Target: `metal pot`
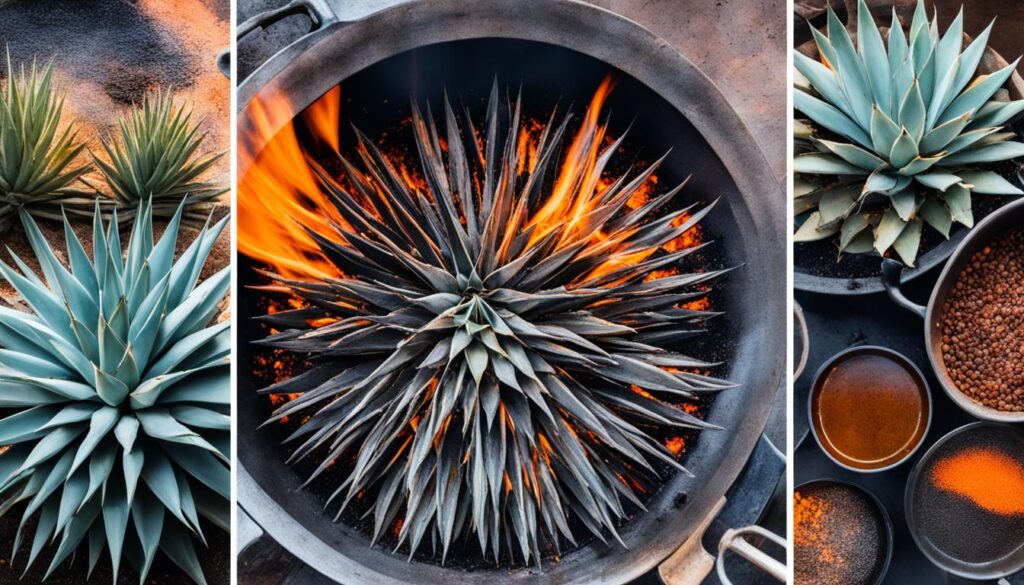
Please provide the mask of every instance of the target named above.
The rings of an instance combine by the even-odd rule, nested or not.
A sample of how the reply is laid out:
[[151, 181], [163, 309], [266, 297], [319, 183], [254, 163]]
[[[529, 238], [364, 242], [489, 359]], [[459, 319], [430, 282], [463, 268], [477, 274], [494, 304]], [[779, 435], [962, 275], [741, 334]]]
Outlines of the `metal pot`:
[[[950, 432], [936, 442], [919, 460], [908, 478], [904, 502], [908, 527], [915, 542], [926, 557], [934, 564], [952, 576], [967, 579], [973, 584], [979, 581], [999, 579], [1011, 575], [1024, 568], [1024, 545], [1017, 548], [1015, 552], [988, 563], [968, 563], [953, 558], [943, 552], [934, 545], [929, 538], [921, 534], [921, 529], [917, 524], [913, 515], [916, 505], [915, 491], [919, 483], [926, 480], [922, 473], [935, 455], [945, 444], [963, 434], [975, 432], [987, 428], [1001, 428], [1011, 432], [1019, 433], [1024, 441], [1024, 433], [1013, 427], [986, 422], [976, 422], [961, 427]], [[949, 582], [958, 582], [953, 577]]]
[[[794, 270], [794, 288], [801, 291], [833, 295], [863, 295], [883, 292], [885, 287], [880, 276], [860, 277], [827, 277], [801, 272], [798, 266]], [[940, 265], [950, 257], [971, 230], [961, 227], [953, 231], [950, 239], [942, 242], [920, 256], [916, 262], [916, 266], [902, 271], [900, 278], [902, 283], [906, 283], [921, 276]], [[986, 74], [1005, 68], [1009, 65], [1004, 57], [990, 46], [986, 49], [978, 69], [979, 73]], [[1015, 71], [1006, 84], [1010, 100], [1024, 99], [1024, 77]], [[809, 57], [817, 54], [816, 46], [812, 39], [796, 49]], [[970, 36], [965, 34], [964, 39], [965, 45], [973, 40]], [[887, 28], [881, 27], [883, 35], [887, 35]], [[794, 252], [799, 254], [799, 247]]]
[[[923, 373], [909, 358], [893, 350], [881, 346], [859, 345], [845, 350], [835, 355], [822, 365], [817, 372], [808, 395], [807, 409], [810, 431], [822, 452], [835, 464], [847, 470], [867, 475], [889, 471], [901, 465], [913, 457], [923, 444], [930, 430], [934, 411], [931, 393]], [[842, 461], [826, 447], [814, 421], [814, 408], [815, 398], [821, 394], [822, 386], [834, 367], [843, 360], [857, 354], [871, 354], [871, 353], [887, 357], [904, 365], [917, 380], [927, 400], [927, 421], [918, 443], [899, 460], [883, 467], [868, 469], [852, 466]]]
[[1024, 200], [1019, 200], [1000, 209], [975, 226], [957, 249], [945, 267], [934, 288], [927, 306], [921, 306], [905, 297], [900, 290], [901, 274], [904, 268], [899, 262], [886, 258], [882, 264], [882, 279], [888, 295], [899, 305], [923, 318], [927, 352], [932, 368], [942, 387], [952, 400], [965, 411], [980, 419], [1001, 422], [1024, 422], [1024, 413], [1002, 412], [974, 401], [958, 390], [948, 373], [942, 357], [940, 322], [944, 305], [950, 290], [955, 284], [958, 277], [975, 253], [991, 242], [994, 237], [1012, 227], [1024, 224]]
[[797, 486], [793, 491], [796, 493], [822, 486], [827, 487], [831, 486], [848, 488], [864, 496], [877, 513], [882, 525], [882, 535], [880, 546], [883, 552], [873, 576], [875, 576], [870, 585], [879, 585], [883, 582], [891, 564], [894, 551], [894, 527], [891, 517], [885, 507], [877, 497], [865, 488], [856, 484], [840, 480], [828, 478], [823, 478], [805, 482]]
[[648, 509], [619, 531], [626, 546], [589, 544], [541, 568], [464, 571], [406, 559], [370, 545], [364, 534], [342, 524], [333, 524], [311, 495], [298, 487], [303, 481], [275, 455], [276, 444], [259, 430], [265, 408], [244, 365], [254, 333], [240, 310], [239, 348], [238, 433], [247, 448], [239, 450], [237, 466], [238, 503], [256, 525], [302, 561], [327, 576], [350, 585], [363, 583], [472, 584], [500, 580], [511, 583], [626, 583], [650, 571], [686, 541], [714, 511], [743, 468], [762, 431], [785, 367], [786, 279], [784, 201], [781, 189], [752, 137], [713, 83], [692, 63], [646, 29], [608, 11], [573, 0], [547, 0], [530, 4], [528, 20], [520, 0], [497, 0], [479, 4], [456, 0], [417, 1], [397, 6], [356, 21], [343, 22], [326, 2], [301, 0], [273, 13], [258, 16], [238, 28], [241, 35], [292, 12], [310, 13], [316, 29], [274, 56], [239, 86], [239, 134], [252, 127], [245, 110], [256, 95], [267, 91], [286, 98], [291, 111], [278, 122], [280, 127], [340, 81], [387, 58], [423, 46], [467, 39], [500, 38], [540, 42], [581, 53], [624, 71], [656, 93], [693, 126], [723, 171], [722, 200], [716, 211], [717, 232], [729, 234], [725, 252], [729, 263], [745, 263], [726, 283], [726, 310], [736, 325], [729, 366], [722, 374], [743, 387], [718, 396], [707, 419], [730, 430], [703, 434], [685, 462], [697, 477], [672, 476], [648, 504]]

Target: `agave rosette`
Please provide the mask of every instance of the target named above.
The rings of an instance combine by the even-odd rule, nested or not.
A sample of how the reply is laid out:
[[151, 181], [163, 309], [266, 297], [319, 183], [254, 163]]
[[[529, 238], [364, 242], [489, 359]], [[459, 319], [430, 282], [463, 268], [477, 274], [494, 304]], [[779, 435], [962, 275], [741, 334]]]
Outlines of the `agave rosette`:
[[69, 268], [63, 265], [29, 214], [21, 214], [24, 227], [41, 268], [41, 277], [14, 255], [19, 271], [0, 261], [0, 274], [17, 289], [29, 310], [0, 307], [0, 412], [7, 412], [0, 425], [0, 495], [0, 514], [25, 505], [15, 542], [15, 555], [34, 524], [25, 572], [49, 543], [54, 549], [47, 577], [86, 540], [90, 575], [105, 548], [109, 551], [115, 583], [123, 555], [136, 567], [143, 583], [159, 548], [197, 583], [205, 583], [192, 540], [205, 542], [200, 516], [227, 531], [230, 523], [229, 416], [230, 322], [213, 323], [229, 283], [230, 267], [197, 284], [205, 259], [227, 220], [206, 226], [175, 262], [180, 210], [154, 246], [150, 204], [140, 206], [124, 259], [115, 215], [105, 230], [96, 205], [91, 259], [65, 219], [64, 227]]
[[519, 152], [520, 106], [517, 100], [502, 108], [495, 85], [479, 134], [468, 116], [457, 116], [447, 102], [441, 128], [414, 106], [412, 124], [424, 181], [419, 188], [402, 179], [397, 164], [357, 131], [357, 162], [339, 158], [344, 177], [333, 177], [312, 162], [340, 217], [332, 233], [312, 233], [322, 253], [344, 276], [306, 282], [269, 275], [309, 306], [264, 317], [278, 332], [261, 343], [308, 356], [313, 368], [263, 391], [302, 394], [274, 411], [273, 420], [302, 417], [303, 422], [288, 440], [295, 446], [290, 462], [310, 457], [319, 462], [309, 481], [345, 464], [328, 505], [339, 505], [336, 520], [356, 499], [373, 525], [373, 541], [394, 532], [396, 550], [406, 546], [410, 557], [425, 545], [443, 561], [453, 543], [464, 537], [497, 562], [533, 562], [590, 532], [604, 542], [632, 510], [642, 509], [640, 490], [656, 485], [660, 467], [683, 469], [654, 430], [679, 432], [714, 428], [682, 408], [680, 403], [733, 385], [705, 374], [715, 365], [679, 352], [715, 313], [683, 306], [705, 296], [723, 269], [650, 278], [655, 270], [676, 268], [698, 248], [670, 250], [665, 245], [695, 227], [714, 205], [670, 210], [683, 185], [637, 206], [626, 205], [662, 161], [633, 176], [614, 176], [605, 189], [596, 184], [623, 138], [606, 143], [593, 111], [560, 160], [569, 120], [552, 118], [540, 133], [534, 166]]
[[85, 145], [77, 139], [77, 130], [72, 122], [62, 125], [64, 95], [54, 86], [52, 61], [41, 70], [33, 63], [27, 71], [23, 63], [16, 71], [8, 51], [6, 88], [0, 95], [0, 223], [22, 208], [37, 217], [61, 219], [63, 206], [70, 213], [90, 213], [94, 201], [85, 191], [71, 187], [91, 167], [75, 163]]
[[925, 223], [948, 238], [954, 222], [973, 228], [972, 194], [1019, 195], [1024, 193], [992, 169], [990, 164], [1024, 156], [1024, 146], [1006, 125], [1024, 110], [1024, 100], [1008, 101], [1001, 90], [1014, 72], [1017, 62], [989, 74], [978, 74], [992, 24], [963, 49], [963, 10], [944, 34], [939, 34], [937, 16], [929, 23], [923, 2], [919, 0], [907, 35], [894, 10], [887, 43], [865, 4], [859, 0], [856, 44], [830, 7], [828, 11], [827, 36], [812, 28], [820, 60], [795, 52], [795, 65], [800, 75], [794, 94], [794, 107], [810, 120], [798, 122], [797, 142], [803, 142], [803, 153], [794, 157], [796, 213], [805, 218], [795, 236], [798, 242], [838, 237], [840, 252], [885, 254], [893, 248], [906, 265], [915, 264]]
[[192, 222], [202, 222], [212, 203], [229, 189], [201, 179], [222, 156], [224, 152], [200, 156], [199, 151], [207, 135], [201, 131], [201, 121], [193, 121], [193, 110], [175, 103], [169, 91], [147, 95], [141, 105], [135, 106], [126, 117], [120, 118], [118, 138], [104, 141], [103, 146], [111, 162], [93, 156], [118, 204], [134, 209], [142, 200], [152, 199], [153, 215], [169, 217], [186, 201], [185, 220]]

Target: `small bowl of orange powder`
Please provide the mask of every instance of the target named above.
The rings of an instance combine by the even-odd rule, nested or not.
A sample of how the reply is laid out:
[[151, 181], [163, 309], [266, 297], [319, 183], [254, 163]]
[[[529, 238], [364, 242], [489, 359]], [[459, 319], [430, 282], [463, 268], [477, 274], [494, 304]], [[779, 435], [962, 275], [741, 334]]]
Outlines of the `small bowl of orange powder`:
[[884, 579], [893, 555], [893, 526], [886, 510], [875, 496], [859, 486], [831, 479], [822, 479], [802, 484], [794, 490], [793, 517], [794, 585], [877, 585]]
[[978, 422], [954, 430], [938, 441], [919, 461], [908, 480], [905, 505], [908, 525], [915, 541], [925, 556], [942, 569], [968, 579], [993, 580], [1013, 574], [1024, 568], [1024, 431], [1011, 425]]
[[932, 413], [931, 395], [923, 374], [907, 357], [886, 348], [874, 346], [859, 346], [841, 352], [828, 361], [818, 372], [811, 389], [808, 406], [811, 431], [817, 443], [829, 458], [842, 467], [859, 472], [882, 472], [893, 468], [908, 460], [919, 449], [930, 428]]

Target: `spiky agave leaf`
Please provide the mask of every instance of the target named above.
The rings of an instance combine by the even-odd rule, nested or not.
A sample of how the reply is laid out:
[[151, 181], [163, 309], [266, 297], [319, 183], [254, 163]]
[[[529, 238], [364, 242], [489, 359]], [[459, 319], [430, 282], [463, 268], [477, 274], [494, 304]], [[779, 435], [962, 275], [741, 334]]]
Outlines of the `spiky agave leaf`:
[[[312, 282], [272, 277], [311, 306], [264, 317], [279, 332], [263, 343], [310, 356], [316, 368], [264, 390], [270, 393], [303, 393], [274, 412], [273, 418], [309, 416], [289, 440], [297, 443], [291, 462], [311, 456], [321, 461], [310, 482], [337, 461], [345, 461], [347, 475], [330, 498], [340, 511], [361, 497], [374, 524], [374, 542], [400, 522], [397, 547], [408, 546], [410, 557], [428, 540], [444, 560], [452, 543], [463, 536], [477, 539], [482, 553], [498, 561], [504, 548], [527, 563], [580, 537], [581, 526], [604, 542], [633, 506], [642, 507], [636, 486], [653, 486], [656, 463], [683, 469], [670, 452], [651, 435], [653, 428], [681, 430], [712, 428], [677, 405], [680, 401], [733, 386], [697, 372], [715, 365], [677, 353], [682, 341], [700, 332], [711, 313], [682, 306], [702, 296], [721, 270], [651, 279], [651, 271], [676, 266], [696, 248], [667, 252], [663, 247], [698, 224], [713, 206], [664, 211], [683, 185], [640, 206], [627, 205], [659, 163], [633, 177], [621, 176], [603, 190], [596, 184], [622, 140], [603, 146], [603, 128], [585, 127], [558, 162], [569, 118], [544, 128], [533, 166], [518, 150], [520, 103], [500, 109], [496, 84], [481, 133], [447, 104], [442, 129], [414, 106], [413, 123], [425, 186], [417, 189], [401, 179], [393, 162], [365, 137], [358, 133], [358, 163], [339, 160], [348, 173], [338, 181], [319, 170], [320, 180], [343, 220], [331, 234], [310, 233], [344, 277]], [[558, 188], [549, 178], [559, 172]]]
[[7, 75], [5, 91], [0, 92], [0, 225], [22, 208], [37, 217], [60, 219], [62, 206], [72, 213], [89, 214], [94, 200], [84, 191], [70, 186], [89, 169], [89, 165], [77, 165], [76, 160], [85, 145], [77, 141], [77, 132], [73, 123], [61, 124], [65, 95], [54, 86], [52, 60], [41, 71], [34, 61], [27, 71], [24, 64], [17, 70], [13, 67], [9, 50], [6, 55]]
[[200, 526], [200, 515], [227, 531], [229, 524], [229, 322], [211, 324], [229, 284], [229, 267], [197, 285], [201, 267], [227, 219], [205, 227], [177, 261], [173, 262], [181, 213], [174, 216], [155, 246], [149, 201], [141, 203], [124, 258], [115, 216], [105, 230], [97, 208], [93, 229], [92, 260], [65, 220], [68, 267], [63, 266], [30, 216], [22, 213], [22, 221], [42, 271], [42, 279], [15, 255], [20, 272], [0, 261], [0, 272], [17, 290], [32, 311], [26, 312], [0, 307], [0, 408], [15, 412], [0, 421], [0, 444], [10, 446], [0, 454], [0, 514], [25, 504], [16, 540], [16, 554], [33, 518], [37, 519], [26, 571], [47, 543], [57, 543], [47, 577], [88, 537], [90, 574], [105, 546], [111, 558], [115, 583], [123, 554], [137, 567], [143, 583], [159, 547], [197, 583], [205, 583], [191, 540], [206, 541]]
[[839, 182], [820, 182], [816, 188], [797, 195], [797, 214], [807, 216], [795, 237], [798, 242], [838, 237], [841, 251], [856, 253], [895, 251], [908, 266], [915, 263], [925, 222], [948, 238], [954, 222], [973, 228], [972, 193], [1022, 196], [1023, 192], [991, 169], [991, 163], [1024, 157], [1024, 144], [1014, 141], [1015, 133], [1006, 129], [1007, 123], [1024, 111], [1024, 100], [1008, 101], [998, 94], [1016, 68], [1018, 61], [988, 75], [976, 75], [992, 26], [985, 29], [967, 48], [963, 49], [963, 10], [943, 36], [939, 35], [937, 18], [929, 23], [923, 1], [919, 1], [907, 36], [894, 10], [887, 45], [863, 0], [859, 0], [856, 44], [830, 7], [828, 11], [827, 36], [813, 30], [821, 61], [795, 53], [795, 66], [803, 78], [797, 81], [793, 104], [818, 130], [813, 137], [797, 136], [813, 146], [814, 151], [796, 156], [793, 171], [805, 175], [839, 176]]
[[206, 136], [206, 132], [200, 132], [201, 121], [192, 121], [193, 109], [175, 103], [170, 92], [160, 92], [145, 96], [141, 105], [135, 106], [127, 116], [119, 119], [119, 139], [104, 140], [103, 146], [111, 162], [93, 156], [115, 198], [123, 205], [133, 208], [142, 200], [152, 197], [153, 215], [170, 217], [187, 197], [185, 220], [202, 222], [217, 197], [229, 190], [201, 178], [222, 157], [224, 152], [200, 156], [199, 151]]

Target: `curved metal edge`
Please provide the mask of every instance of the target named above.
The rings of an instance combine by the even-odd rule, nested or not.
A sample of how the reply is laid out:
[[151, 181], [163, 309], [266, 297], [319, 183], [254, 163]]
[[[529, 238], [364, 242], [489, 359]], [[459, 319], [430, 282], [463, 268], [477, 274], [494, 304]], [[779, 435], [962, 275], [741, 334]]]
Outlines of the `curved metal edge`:
[[927, 317], [928, 310], [926, 306], [920, 305], [912, 301], [905, 296], [901, 289], [901, 275], [904, 268], [902, 263], [889, 258], [884, 258], [881, 264], [881, 279], [886, 292], [891, 300], [899, 306], [923, 319]]
[[[796, 291], [836, 296], [857, 296], [881, 293], [886, 291], [881, 275], [871, 277], [853, 278], [827, 277], [803, 273], [794, 269], [794, 287]], [[902, 270], [900, 280], [901, 284], [906, 284], [930, 272], [950, 258], [960, 244], [972, 230], [962, 229], [954, 233], [951, 237], [920, 257], [917, 267]]]
[[[904, 354], [883, 346], [873, 345], [856, 345], [839, 352], [831, 357], [817, 370], [808, 393], [807, 404], [807, 411], [809, 434], [813, 436], [815, 442], [824, 455], [836, 465], [846, 470], [867, 476], [886, 472], [896, 468], [909, 461], [925, 444], [934, 420], [934, 402], [931, 388], [920, 367]], [[872, 351], [890, 355], [897, 361], [905, 363], [916, 375], [923, 389], [927, 402], [928, 417], [925, 428], [917, 445], [899, 460], [884, 467], [875, 469], [866, 469], [854, 467], [840, 461], [828, 450], [823, 445], [814, 424], [813, 407], [815, 392], [831, 367], [841, 359], [851, 354], [866, 351]]]
[[[659, 37], [637, 23], [602, 8], [574, 0], [549, 0], [533, 7], [534, 13], [580, 11], [606, 20], [617, 33], [627, 28], [643, 48], [644, 67], [676, 73], [662, 76], [644, 75], [629, 70], [629, 64], [620, 67], [662, 96], [686, 118], [704, 138], [729, 173], [744, 200], [773, 195], [783, 202], [786, 194], [753, 137], [718, 87], [696, 65]], [[287, 73], [290, 66], [304, 60], [319, 60], [310, 50], [334, 34], [358, 34], [359, 25], [369, 21], [401, 20], [428, 4], [435, 13], [446, 10], [459, 15], [467, 7], [456, 0], [415, 1], [378, 12], [365, 21], [332, 24], [299, 40], [276, 54], [238, 87], [238, 109], [241, 114], [259, 91], [290, 83]], [[755, 446], [769, 414], [774, 391], [785, 372], [785, 355], [779, 354], [768, 362], [772, 365], [753, 379], [761, 379], [766, 390], [760, 404], [751, 409], [750, 423], [730, 434], [722, 450], [733, 455], [717, 467], [715, 474], [704, 479], [704, 485], [719, 485], [721, 494], [735, 481]], [[298, 538], [281, 545], [312, 566], [322, 565], [326, 555], [338, 557], [335, 550], [326, 546], [286, 514], [258, 485], [239, 462], [239, 501], [260, 525], [291, 530]], [[785, 205], [766, 206], [767, 221], [756, 221], [748, 209], [736, 210], [746, 214], [741, 222], [755, 227], [743, 257], [755, 257], [760, 249], [785, 248]], [[522, 5], [514, 0], [496, 0], [470, 8], [493, 17], [504, 13], [510, 23], [507, 37], [546, 42], [579, 51], [579, 47], [561, 43], [557, 35], [542, 39], [535, 26], [521, 21]], [[737, 349], [737, 354], [760, 353], [770, 339], [784, 340], [786, 329], [785, 310], [763, 316], [760, 326], [748, 332], [746, 345]], [[678, 543], [658, 542], [645, 552], [651, 558], [630, 565], [616, 575], [601, 575], [602, 582], [621, 583], [640, 577], [671, 553]], [[764, 270], [776, 280], [765, 282], [765, 295], [787, 296], [785, 254], [775, 254]], [[609, 43], [585, 54], [615, 66], [622, 61], [619, 48]], [[354, 582], [364, 580], [368, 568], [341, 560], [338, 575]], [[719, 498], [704, 489], [700, 497], [689, 500], [686, 506], [701, 510], [711, 509]], [[696, 87], [720, 99], [681, 103], [668, 98], [692, 95]], [[450, 31], [436, 32], [438, 42], [497, 35], [480, 30], [452, 38]], [[309, 103], [292, 104], [294, 112], [305, 108]], [[379, 582], [380, 575], [375, 572], [366, 582]], [[693, 526], [680, 526], [679, 531], [692, 531]], [[419, 40], [413, 47], [432, 43]], [[636, 555], [635, 549], [621, 554]]]
[[1024, 413], [1006, 412], [996, 410], [975, 401], [959, 390], [949, 379], [945, 365], [935, 350], [936, 345], [933, 338], [934, 325], [942, 311], [938, 301], [939, 297], [952, 283], [955, 273], [962, 267], [961, 260], [964, 255], [978, 250], [977, 241], [992, 236], [987, 233], [991, 225], [1006, 221], [1006, 217], [1018, 213], [1024, 214], [1024, 198], [1005, 205], [988, 216], [974, 227], [960, 244], [938, 278], [930, 296], [924, 321], [925, 346], [930, 365], [943, 390], [956, 405], [969, 414], [983, 420], [998, 423], [1024, 423]]
[[[306, 565], [319, 571], [324, 559], [332, 559], [334, 565], [332, 575], [321, 572], [325, 577], [336, 579], [340, 576], [362, 583], [385, 583], [397, 585], [420, 585], [412, 582], [397, 581], [394, 577], [377, 572], [364, 565], [350, 561], [348, 557], [341, 555], [298, 523], [267, 495], [254, 479], [240, 460], [237, 464], [236, 486], [237, 502], [240, 509], [262, 531], [266, 526], [274, 529], [265, 531], [263, 538], [271, 538], [291, 554], [303, 561]], [[279, 538], [282, 532], [289, 537], [285, 543]]]
[[[1018, 549], [1018, 560], [1005, 574], [1002, 570], [996, 571], [971, 573], [958, 567], [952, 567], [942, 559], [935, 558], [931, 551], [924, 546], [925, 539], [919, 534], [920, 530], [913, 521], [913, 493], [922, 471], [937, 451], [949, 441], [955, 437], [982, 427], [1000, 427], [1010, 429], [1024, 436], [1021, 430], [1016, 426], [1000, 422], [984, 421], [977, 421], [955, 428], [939, 439], [925, 452], [912, 469], [907, 480], [903, 499], [905, 520], [913, 541], [923, 555], [933, 564], [940, 569], [950, 574], [973, 582], [994, 580], [1004, 578], [1014, 574], [1024, 568], [1024, 549]], [[990, 565], [1001, 559], [986, 564]]]

